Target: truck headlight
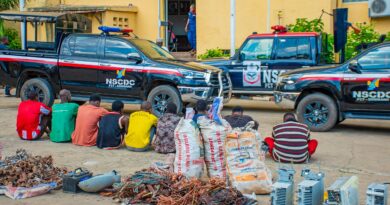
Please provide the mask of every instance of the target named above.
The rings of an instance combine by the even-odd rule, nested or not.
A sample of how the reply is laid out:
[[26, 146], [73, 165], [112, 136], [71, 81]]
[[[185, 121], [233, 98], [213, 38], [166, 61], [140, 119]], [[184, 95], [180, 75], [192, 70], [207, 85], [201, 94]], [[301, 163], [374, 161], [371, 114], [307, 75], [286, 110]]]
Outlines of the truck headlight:
[[206, 81], [208, 81], [206, 80], [210, 78], [210, 73], [202, 72], [193, 71], [184, 69], [179, 69], [179, 71], [183, 76], [184, 78], [191, 79], [201, 79]]
[[281, 84], [282, 83], [288, 85], [294, 84], [296, 80], [296, 78], [287, 77], [279, 76], [278, 79], [277, 84]]

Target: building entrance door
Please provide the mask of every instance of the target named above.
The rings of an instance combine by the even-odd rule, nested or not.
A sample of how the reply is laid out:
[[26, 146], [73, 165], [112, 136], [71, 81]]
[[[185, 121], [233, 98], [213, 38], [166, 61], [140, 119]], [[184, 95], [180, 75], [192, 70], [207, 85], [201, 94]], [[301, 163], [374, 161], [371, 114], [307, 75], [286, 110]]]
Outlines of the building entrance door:
[[[195, 4], [195, 0], [168, 0], [167, 2], [168, 4], [166, 8], [168, 9], [168, 40], [169, 44], [168, 47], [171, 52], [189, 51], [192, 49], [191, 44], [188, 37], [188, 32], [184, 31], [189, 17], [189, 12], [191, 4]], [[194, 33], [194, 26], [190, 32]], [[196, 19], [196, 13], [194, 17], [193, 15], [193, 20]], [[195, 34], [196, 36], [196, 29]], [[190, 28], [187, 29], [190, 30]]]

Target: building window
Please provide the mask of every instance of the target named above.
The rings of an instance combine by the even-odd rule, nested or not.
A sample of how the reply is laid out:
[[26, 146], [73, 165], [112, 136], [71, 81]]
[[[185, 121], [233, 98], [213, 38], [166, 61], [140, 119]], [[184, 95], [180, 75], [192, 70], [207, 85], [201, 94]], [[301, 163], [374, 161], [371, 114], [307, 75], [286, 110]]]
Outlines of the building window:
[[366, 2], [369, 0], [343, 0], [343, 3], [347, 3], [356, 2]]

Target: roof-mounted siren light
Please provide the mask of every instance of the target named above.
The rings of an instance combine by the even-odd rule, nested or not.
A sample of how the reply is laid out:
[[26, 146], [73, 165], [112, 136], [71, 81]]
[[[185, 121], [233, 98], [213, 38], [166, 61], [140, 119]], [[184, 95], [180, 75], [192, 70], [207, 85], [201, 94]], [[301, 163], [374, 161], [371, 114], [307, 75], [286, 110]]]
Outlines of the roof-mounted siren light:
[[270, 28], [275, 31], [272, 33], [282, 33], [287, 32], [287, 28], [285, 26], [279, 25], [275, 25]]
[[119, 33], [128, 34], [133, 32], [133, 30], [128, 28], [111, 27], [107, 26], [100, 26], [97, 28], [103, 32], [103, 33], [107, 34], [111, 32], [115, 33]]

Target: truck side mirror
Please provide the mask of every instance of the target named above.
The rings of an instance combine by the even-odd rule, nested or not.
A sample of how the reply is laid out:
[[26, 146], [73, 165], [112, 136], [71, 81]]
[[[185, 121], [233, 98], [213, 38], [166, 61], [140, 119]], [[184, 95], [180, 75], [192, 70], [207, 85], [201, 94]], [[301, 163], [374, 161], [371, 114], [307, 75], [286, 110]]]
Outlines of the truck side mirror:
[[137, 53], [129, 53], [127, 56], [127, 57], [130, 61], [134, 61], [137, 65], [138, 64], [142, 62], [142, 60], [141, 56]]
[[362, 73], [361, 69], [361, 65], [359, 64], [357, 60], [353, 60], [349, 63], [348, 68], [348, 69], [356, 73], [360, 74]]
[[245, 59], [245, 54], [241, 52], [239, 52], [238, 55], [238, 60], [240, 61], [244, 61]]

